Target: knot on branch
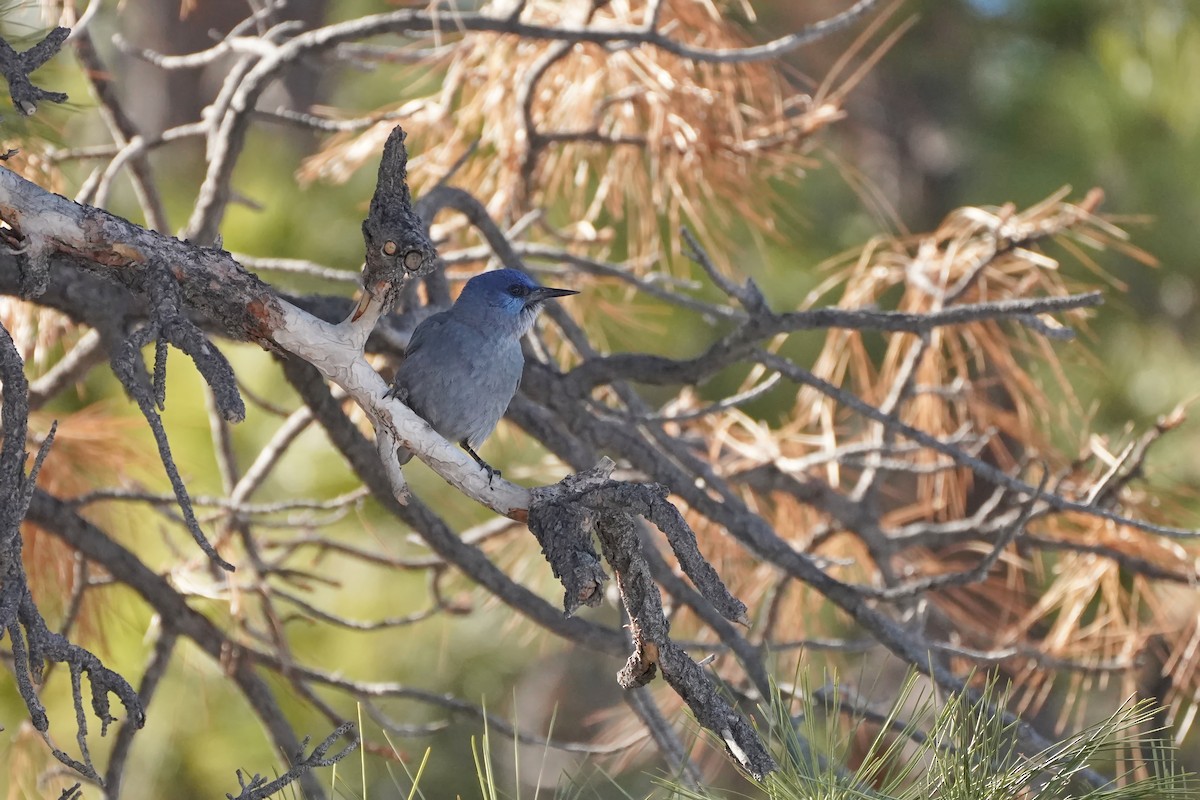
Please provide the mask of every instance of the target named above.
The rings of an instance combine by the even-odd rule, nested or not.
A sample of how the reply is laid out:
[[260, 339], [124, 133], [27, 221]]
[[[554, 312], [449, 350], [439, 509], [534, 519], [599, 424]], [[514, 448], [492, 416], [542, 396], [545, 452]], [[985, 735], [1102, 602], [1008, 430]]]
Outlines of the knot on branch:
[[638, 534], [639, 517], [654, 524], [665, 535], [682, 568], [701, 594], [727, 619], [746, 624], [746, 606], [732, 596], [710, 564], [700, 554], [694, 533], [676, 507], [668, 501], [665, 486], [618, 482], [610, 479], [615, 464], [605, 457], [593, 470], [569, 476], [558, 484], [534, 490], [529, 512], [529, 527], [540, 542], [551, 567], [566, 589], [565, 605], [568, 615], [581, 604], [597, 605], [606, 576], [592, 545], [593, 534], [616, 576], [617, 587], [628, 618], [633, 651], [616, 679], [626, 689], [647, 685], [660, 672], [691, 709], [699, 723], [720, 736], [735, 763], [757, 780], [777, 767], [767, 749], [748, 722], [721, 695], [700, 666], [669, 637], [670, 624], [663, 611], [661, 594], [655, 583]]
[[412, 205], [407, 179], [407, 153], [404, 143], [407, 134], [398, 125], [386, 140], [378, 173], [376, 189], [362, 227], [366, 250], [363, 280], [362, 297], [352, 317], [352, 322], [372, 311], [367, 320], [373, 325], [378, 316], [390, 311], [402, 286], [409, 278], [426, 275], [434, 269], [436, 251], [425, 232], [425, 227]]

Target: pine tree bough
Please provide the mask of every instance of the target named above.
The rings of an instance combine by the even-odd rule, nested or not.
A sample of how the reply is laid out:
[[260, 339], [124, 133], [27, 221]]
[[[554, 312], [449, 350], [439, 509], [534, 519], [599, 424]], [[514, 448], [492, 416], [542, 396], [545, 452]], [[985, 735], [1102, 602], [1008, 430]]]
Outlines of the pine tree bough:
[[329, 751], [338, 740], [354, 731], [354, 726], [350, 723], [344, 723], [332, 732], [306, 756], [303, 751], [310, 744], [306, 738], [302, 743], [290, 770], [270, 781], [266, 778], [256, 774], [248, 779], [238, 769], [237, 776], [241, 790], [237, 795], [226, 794], [227, 800], [263, 800], [275, 794], [316, 768], [332, 766], [356, 750], [359, 744], [357, 740], [353, 739], [339, 751], [330, 756]]
[[[363, 233], [368, 245], [367, 290], [357, 306], [318, 298], [289, 302], [219, 249], [202, 247], [146, 230], [113, 215], [50, 194], [8, 170], [0, 169], [0, 216], [8, 226], [0, 234], [9, 251], [0, 255], [0, 287], [9, 292], [42, 293], [41, 300], [96, 328], [115, 359], [113, 365], [153, 426], [162, 396], [161, 356], [153, 375], [133, 355], [153, 341], [159, 354], [168, 343], [188, 351], [219, 397], [226, 416], [237, 419], [240, 400], [226, 364], [201, 330], [298, 356], [285, 370], [298, 387], [308, 380], [292, 369], [306, 361], [365, 410], [376, 428], [380, 448], [349, 438], [339, 445], [364, 477], [383, 467], [373, 493], [382, 500], [407, 501], [401, 474], [386, 463], [396, 444], [410, 448], [452, 484], [498, 513], [524, 522], [538, 505], [529, 491], [499, 479], [493, 483], [460, 449], [441, 439], [399, 402], [384, 400], [385, 383], [362, 356], [385, 307], [413, 277], [425, 276], [436, 266], [425, 230], [406, 227], [432, 218], [435, 211], [414, 212], [404, 181], [387, 180], [406, 163], [402, 133], [395, 131], [384, 152], [385, 171]], [[981, 319], [1025, 320], [1031, 315], [1086, 307], [1100, 302], [1097, 293], [961, 305], [925, 315], [838, 308], [776, 314], [756, 299], [752, 288], [732, 285], [747, 312], [739, 325], [696, 358], [677, 361], [644, 355], [592, 356], [563, 376], [535, 363], [527, 368], [526, 389], [549, 409], [572, 421], [571, 432], [542, 427], [548, 445], [582, 457], [599, 440], [648, 464], [692, 506], [724, 526], [754, 551], [827, 595], [906, 661], [929, 671], [943, 688], [960, 689], [964, 685], [940, 665], [928, 663], [929, 646], [868, 604], [869, 594], [833, 580], [727, 495], [721, 503], [696, 490], [693, 478], [648, 452], [630, 431], [579, 413], [590, 391], [632, 379], [655, 383], [699, 381], [744, 357], [767, 359], [785, 375], [804, 377], [795, 366], [756, 350], [763, 340], [782, 333], [820, 328], [920, 332]], [[652, 521], [667, 537], [686, 573], [722, 616], [739, 621], [744, 611], [695, 550], [695, 538], [659, 488], [599, 481], [604, 470], [582, 479], [570, 509], [530, 521], [567, 593], [566, 609], [597, 601], [605, 576], [586, 538], [592, 528], [616, 573], [633, 625], [634, 653], [622, 675], [622, 683], [635, 687], [659, 669], [750, 774], [765, 774], [771, 763], [750, 727], [715, 692], [695, 663], [669, 639], [664, 622], [645, 609], [660, 605], [643, 557], [633, 555], [627, 517], [612, 516], [614, 506]], [[446, 531], [444, 537], [424, 508], [392, 509], [420, 529], [432, 547], [510, 604], [570, 639], [611, 653], [618, 639], [579, 620], [554, 620], [535, 599]], [[460, 191], [431, 193], [429, 205], [464, 209], [507, 266], [521, 266], [519, 256], [473, 198]], [[988, 468], [959, 448], [900, 425], [899, 430], [973, 468]], [[315, 413], [337, 443], [343, 415], [335, 405]], [[762, 673], [736, 635], [725, 634], [752, 674]], [[1015, 492], [1044, 501], [1045, 491], [1003, 476]], [[1046, 743], [1031, 729], [1022, 728], [1024, 746], [1036, 748]], [[74, 293], [80, 285], [92, 286], [96, 294], [83, 303]], [[866, 406], [862, 412], [895, 426], [890, 416]], [[556, 528], [574, 533], [561, 543], [546, 534]], [[996, 247], [1011, 247], [1025, 240], [1014, 234]], [[1110, 510], [1072, 507], [1119, 520]], [[838, 392], [853, 409], [865, 404]], [[301, 305], [322, 312], [324, 319], [304, 311]], [[169, 452], [159, 443], [170, 472]], [[186, 494], [175, 487], [185, 510]]]
[[[292, 63], [374, 34], [439, 31], [444, 21], [429, 11], [406, 9], [302, 32], [283, 22], [258, 39], [210, 118], [196, 128], [210, 137], [209, 171], [188, 228], [192, 243], [149, 231], [97, 208], [70, 202], [0, 167], [0, 292], [31, 297], [93, 327], [112, 368], [149, 423], [187, 527], [214, 564], [233, 568], [202, 533], [161, 425], [167, 348], [186, 351], [213, 392], [223, 422], [244, 416], [243, 400], [229, 365], [208, 335], [255, 343], [281, 356], [283, 375], [376, 500], [426, 540], [438, 569], [457, 568], [516, 612], [567, 641], [627, 660], [617, 677], [644, 721], [660, 716], [641, 687], [660, 672], [701, 723], [721, 738], [736, 764], [756, 778], [775, 768], [757, 733], [671, 635], [660, 591], [694, 610], [733, 655], [761, 700], [770, 693], [762, 652], [734, 623], [746, 623], [746, 611], [701, 554], [680, 506], [724, 529], [739, 548], [829, 598], [873, 638], [947, 690], [967, 689], [948, 661], [957, 652], [889, 613], [888, 604], [937, 588], [976, 582], [1012, 542], [1049, 549], [1085, 547], [1026, 534], [1025, 521], [1052, 510], [1067, 511], [1166, 536], [1194, 537], [1196, 533], [1126, 518], [1102, 492], [1075, 501], [989, 464], [961, 440], [923, 432], [899, 419], [892, 404], [873, 405], [764, 347], [781, 334], [832, 329], [917, 334], [915, 363], [930, 332], [944, 326], [1006, 321], [1048, 338], [1070, 338], [1071, 329], [1047, 324], [1044, 316], [1100, 304], [1099, 292], [964, 303], [959, 295], [990, 261], [1086, 219], [1100, 202], [1096, 193], [1048, 225], [999, 214], [974, 271], [936, 309], [913, 313], [834, 307], [775, 313], [756, 286], [725, 278], [686, 230], [685, 249], [730, 302], [715, 304], [573, 253], [555, 253], [556, 261], [617, 280], [732, 327], [694, 358], [597, 353], [575, 321], [557, 309], [547, 315], [580, 359], [566, 374], [546, 363], [531, 362], [510, 417], [579, 473], [533, 491], [491, 477], [397, 401], [384, 400], [385, 383], [364, 358], [364, 350], [399, 355], [412, 321], [387, 319], [395, 302], [411, 311], [421, 278], [432, 305], [450, 299], [427, 228], [442, 210], [460, 211], [488, 245], [485, 254], [519, 270], [524, 258], [547, 254], [537, 245], [514, 245], [476, 196], [461, 188], [440, 185], [413, 204], [406, 181], [407, 154], [400, 128], [388, 137], [368, 218], [363, 225], [366, 264], [358, 303], [330, 297], [285, 298], [213, 243], [232, 192], [230, 180], [262, 92]], [[93, 778], [80, 690], [84, 672], [92, 683], [94, 712], [105, 727], [111, 720], [108, 697], [114, 693], [128, 711], [105, 780], [116, 787], [125, 751], [177, 640], [186, 638], [227, 669], [281, 752], [298, 757], [279, 781], [298, 779], [307, 795], [322, 796], [309, 770], [346, 755], [325, 756], [332, 743], [352, 730], [329, 713], [336, 732], [307, 757], [258, 669], [272, 670], [307, 698], [316, 686], [344, 691], [359, 701], [415, 694], [403, 687], [354, 682], [243, 644], [191, 609], [178, 592], [60, 499], [33, 489], [33, 476], [24, 475], [25, 403], [20, 361], [4, 352], [4, 448], [0, 455], [0, 496], [21, 498], [0, 508], [4, 586], [0, 596], [0, 625], [11, 640], [19, 690], [39, 731], [49, 724], [34, 687], [45, 658], [69, 664], [82, 763], [53, 748], [60, 761]], [[905, 539], [885, 535], [877, 508], [777, 459], [738, 475], [722, 474], [664, 428], [752, 398], [754, 391], [676, 416], [646, 406], [630, 384], [696, 386], [738, 363], [762, 365], [782, 380], [815, 390], [885, 431], [888, 442], [862, 455], [871, 474], [885, 470], [882, 457], [905, 439], [1004, 489], [996, 497], [1017, 505], [971, 522], [971, 536], [993, 545], [977, 568], [881, 588], [844, 583], [772, 527], [741, 493], [746, 486], [793, 497], [862, 538], [873, 556], [948, 539], [946, 528], [928, 525]], [[135, 590], [168, 624], [139, 693], [85, 651], [48, 632], [30, 597], [20, 563], [19, 522], [25, 514]], [[455, 487], [500, 514], [528, 523], [564, 590], [566, 615], [504, 573], [468, 538], [460, 538], [433, 510], [410, 497], [394, 454], [400, 445], [412, 450]], [[861, 0], [834, 18], [756, 48], [705, 49], [672, 40], [655, 3], [644, 27], [543, 26], [512, 16], [456, 15], [458, 30], [494, 32], [561, 44], [596, 43], [616, 50], [645, 45], [708, 64], [768, 58], [856, 19], [878, 3]], [[62, 43], [58, 30], [27, 54], [0, 48], [0, 67], [22, 112], [57, 96], [32, 87], [27, 75]], [[600, 602], [607, 577], [593, 539], [614, 572], [630, 628], [622, 632], [570, 614]], [[1020, 750], [1031, 754], [1051, 744], [1034, 729], [995, 709], [1014, 729]], [[331, 382], [365, 411], [376, 433], [372, 444], [328, 388]], [[125, 130], [107, 176], [142, 154], [147, 141]], [[690, 585], [652, 547], [649, 522], [663, 534]], [[609, 451], [654, 483], [613, 481]], [[692, 767], [665, 727], [648, 724], [665, 752], [676, 753], [686, 774]], [[1139, 575], [1189, 582], [1195, 577], [1125, 560]], [[242, 798], [262, 797], [284, 784], [255, 778], [242, 782]], [[544, 146], [554, 137], [529, 124], [528, 137]], [[246, 45], [229, 39], [214, 48], [212, 58]], [[230, 496], [225, 507], [246, 515], [243, 498]], [[154, 367], [147, 370], [142, 350], [154, 344]], [[1099, 786], [1105, 778], [1084, 770], [1082, 778]], [[1092, 549], [1105, 559], [1122, 557], [1112, 550]], [[33, 463], [35, 474], [52, 436]], [[606, 391], [620, 402], [596, 401]]]

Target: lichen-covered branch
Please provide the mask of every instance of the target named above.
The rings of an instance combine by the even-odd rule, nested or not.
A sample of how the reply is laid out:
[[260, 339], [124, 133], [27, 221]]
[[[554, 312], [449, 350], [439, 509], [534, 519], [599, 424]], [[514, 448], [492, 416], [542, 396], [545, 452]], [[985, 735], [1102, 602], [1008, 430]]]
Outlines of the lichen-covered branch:
[[[358, 748], [359, 740], [354, 735], [354, 724], [347, 722], [338, 727], [331, 733], [307, 755], [302, 751], [309, 746], [307, 737], [301, 744], [301, 748], [288, 770], [273, 780], [269, 779], [257, 774], [247, 779], [238, 769], [237, 776], [241, 790], [236, 796], [227, 792], [226, 797], [230, 800], [262, 800], [282, 790], [304, 775], [316, 768], [332, 766], [345, 758]], [[350, 740], [340, 751], [330, 754], [330, 750], [343, 736], [351, 736]]]
[[63, 103], [67, 101], [66, 93], [45, 90], [33, 84], [30, 75], [59, 52], [70, 33], [70, 29], [59, 27], [50, 31], [42, 40], [26, 51], [18, 52], [6, 41], [0, 38], [0, 72], [8, 83], [10, 96], [16, 109], [25, 116], [30, 116], [36, 112], [38, 103], [44, 100], [56, 103]]
[[566, 586], [565, 609], [570, 615], [580, 603], [596, 604], [605, 576], [591, 547], [591, 536], [597, 536], [604, 556], [616, 574], [617, 587], [628, 618], [633, 651], [616, 679], [627, 691], [644, 686], [661, 670], [664, 678], [687, 704], [700, 724], [720, 737], [738, 767], [757, 780], [776, 769], [775, 762], [750, 724], [725, 700], [700, 667], [669, 636], [670, 625], [664, 614], [660, 591], [653, 579], [637, 533], [635, 514], [654, 522], [666, 534], [685, 571], [703, 595], [725, 618], [745, 623], [746, 607], [730, 594], [713, 569], [697, 550], [695, 537], [675, 508], [665, 501], [665, 493], [656, 487], [610, 481], [614, 463], [607, 459], [591, 471], [570, 476], [559, 484], [535, 490], [529, 523], [555, 573]]
[[13, 670], [17, 688], [29, 712], [34, 728], [45, 736], [51, 724], [37, 691], [47, 662], [66, 664], [70, 670], [72, 695], [76, 712], [77, 738], [82, 762], [51, 744], [51, 753], [62, 763], [90, 779], [102, 782], [89, 754], [81, 677], [87, 675], [91, 698], [91, 711], [101, 723], [101, 736], [115, 719], [111, 713], [109, 695], [115, 695], [124, 706], [130, 725], [139, 728], [145, 723], [144, 709], [135, 691], [123, 677], [108, 668], [91, 652], [68, 641], [64, 636], [49, 629], [33, 600], [23, 564], [21, 525], [34, 498], [37, 475], [54, 439], [53, 427], [38, 452], [28, 476], [25, 472], [28, 416], [28, 385], [24, 375], [23, 364], [7, 330], [0, 326], [0, 426], [4, 437], [0, 449], [0, 497], [6, 499], [0, 510], [0, 630], [7, 635], [12, 650]]

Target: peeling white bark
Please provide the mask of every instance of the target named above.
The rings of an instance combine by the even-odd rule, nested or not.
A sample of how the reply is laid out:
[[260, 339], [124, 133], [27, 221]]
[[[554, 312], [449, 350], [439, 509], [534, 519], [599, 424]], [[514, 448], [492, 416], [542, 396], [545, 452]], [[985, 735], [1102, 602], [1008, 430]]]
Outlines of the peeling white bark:
[[[347, 322], [331, 325], [281, 300], [283, 323], [275, 330], [274, 341], [283, 348], [315, 366], [325, 377], [345, 390], [366, 413], [376, 431], [377, 441], [385, 440], [391, 451], [391, 461], [395, 463], [395, 445], [407, 447], [442, 477], [461, 491], [502, 515], [523, 519], [530, 503], [530, 491], [499, 478], [488, 479], [487, 474], [460, 448], [441, 437], [423, 420], [397, 399], [384, 397], [388, 385], [363, 357], [367, 326]], [[390, 476], [399, 475], [399, 483], [393, 479], [393, 489], [399, 499], [408, 495], [398, 463], [390, 464], [385, 456], [384, 465]]]

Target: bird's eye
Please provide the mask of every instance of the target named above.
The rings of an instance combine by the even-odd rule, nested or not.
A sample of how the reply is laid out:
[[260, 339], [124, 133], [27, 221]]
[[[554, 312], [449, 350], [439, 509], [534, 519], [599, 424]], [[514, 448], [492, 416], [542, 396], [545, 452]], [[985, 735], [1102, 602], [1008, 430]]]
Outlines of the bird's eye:
[[512, 284], [508, 290], [510, 295], [516, 298], [523, 298], [529, 294], [529, 288], [522, 284]]

